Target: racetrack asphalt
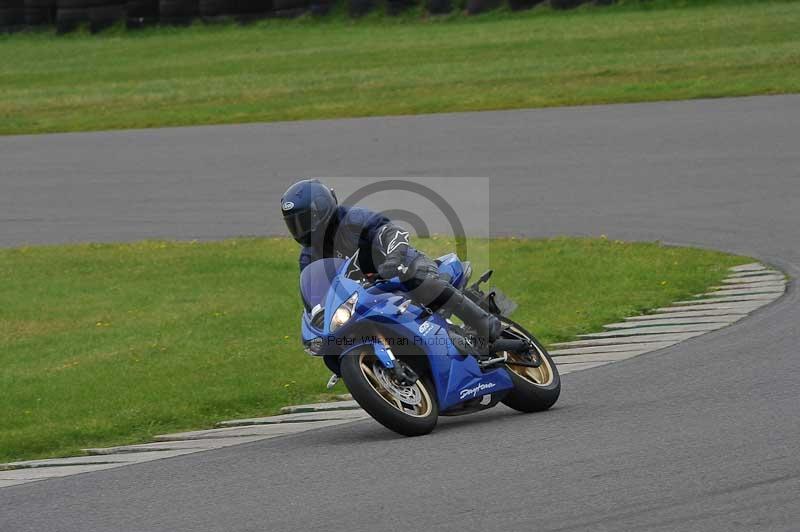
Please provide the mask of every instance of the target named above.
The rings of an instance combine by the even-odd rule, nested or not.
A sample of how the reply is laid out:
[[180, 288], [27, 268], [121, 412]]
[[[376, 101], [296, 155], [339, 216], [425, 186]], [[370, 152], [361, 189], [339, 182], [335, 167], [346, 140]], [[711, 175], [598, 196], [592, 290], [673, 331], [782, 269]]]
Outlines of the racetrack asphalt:
[[[737, 324], [661, 351], [564, 377], [562, 398], [550, 412], [523, 416], [501, 407], [473, 416], [443, 419], [433, 435], [412, 439], [397, 437], [371, 420], [145, 464], [0, 489], [0, 531], [370, 531], [408, 529], [456, 531], [489, 530], [786, 530], [800, 530], [800, 309], [795, 281], [783, 298]], [[662, 240], [752, 255], [796, 277], [800, 272], [800, 96], [768, 97], [433, 116], [0, 138], [0, 245], [152, 237], [206, 238], [280, 231], [280, 216], [266, 210], [296, 175], [490, 176], [492, 229], [495, 234], [550, 235], [599, 235], [632, 240]]]

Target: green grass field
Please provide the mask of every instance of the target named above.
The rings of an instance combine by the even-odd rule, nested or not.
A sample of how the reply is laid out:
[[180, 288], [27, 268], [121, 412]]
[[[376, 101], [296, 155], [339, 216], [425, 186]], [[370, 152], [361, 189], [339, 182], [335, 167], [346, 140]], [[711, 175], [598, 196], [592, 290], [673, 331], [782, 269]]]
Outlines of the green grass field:
[[472, 17], [460, 15], [423, 19], [418, 11], [395, 19], [373, 14], [355, 22], [342, 16], [288, 21], [268, 20], [249, 26], [199, 24], [191, 28], [160, 28], [141, 31], [110, 31], [101, 35], [78, 34], [59, 37], [47, 32], [0, 36], [0, 134], [11, 134], [445, 112], [800, 92], [800, 2], [741, 0], [700, 1], [653, 0], [608, 7], [585, 7], [566, 13], [544, 8], [518, 13], [503, 11]]
[[[151, 242], [0, 249], [0, 461], [78, 453], [81, 448], [142, 441], [159, 433], [210, 426], [218, 420], [273, 414], [282, 405], [324, 398], [327, 373], [321, 360], [305, 355], [300, 344], [297, 248], [293, 241], [272, 238], [231, 240], [209, 243]], [[490, 253], [498, 270], [493, 281], [521, 305], [514, 317], [547, 342], [569, 339], [576, 334], [600, 329], [601, 325], [702, 291], [725, 276], [725, 268], [748, 260], [716, 252], [594, 239], [559, 239], [545, 240], [493, 240]], [[449, 240], [422, 241], [420, 247], [434, 254], [453, 248]], [[341, 383], [334, 392], [346, 392]]]

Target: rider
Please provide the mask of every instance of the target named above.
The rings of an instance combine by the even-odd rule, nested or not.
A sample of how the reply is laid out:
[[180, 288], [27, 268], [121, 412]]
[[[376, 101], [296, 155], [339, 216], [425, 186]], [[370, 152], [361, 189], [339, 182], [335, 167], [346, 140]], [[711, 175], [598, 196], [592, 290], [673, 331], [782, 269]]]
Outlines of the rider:
[[353, 262], [367, 279], [389, 279], [397, 276], [406, 287], [410, 299], [433, 310], [443, 309], [459, 317], [465, 324], [473, 329], [479, 353], [487, 353], [490, 346], [500, 334], [502, 326], [497, 317], [485, 311], [440, 276], [435, 262], [409, 244], [409, 233], [381, 214], [363, 208], [340, 206], [333, 190], [316, 179], [301, 180], [289, 187], [281, 199], [283, 218], [294, 239], [303, 246], [299, 260], [301, 271], [313, 261], [323, 258], [356, 258]]

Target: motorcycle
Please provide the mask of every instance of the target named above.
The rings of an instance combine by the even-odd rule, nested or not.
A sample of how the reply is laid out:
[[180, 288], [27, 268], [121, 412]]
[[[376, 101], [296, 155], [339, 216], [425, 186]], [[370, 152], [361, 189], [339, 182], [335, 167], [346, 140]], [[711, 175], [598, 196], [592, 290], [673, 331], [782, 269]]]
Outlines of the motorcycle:
[[435, 427], [439, 416], [456, 416], [492, 408], [501, 402], [520, 412], [535, 412], [549, 409], [560, 395], [560, 377], [552, 358], [534, 336], [507, 316], [517, 306], [495, 289], [485, 293], [480, 287], [493, 273], [489, 270], [470, 286], [471, 266], [452, 253], [436, 259], [440, 274], [465, 295], [499, 318], [505, 327], [489, 353], [476, 354], [473, 331], [452, 321], [443, 311], [435, 312], [408, 299], [398, 278], [373, 282], [363, 276], [350, 259], [321, 259], [307, 266], [301, 274], [300, 289], [304, 307], [301, 329], [305, 352], [321, 357], [333, 374], [328, 384], [331, 389], [341, 377], [355, 401], [380, 424], [402, 435], [415, 436], [430, 433]]

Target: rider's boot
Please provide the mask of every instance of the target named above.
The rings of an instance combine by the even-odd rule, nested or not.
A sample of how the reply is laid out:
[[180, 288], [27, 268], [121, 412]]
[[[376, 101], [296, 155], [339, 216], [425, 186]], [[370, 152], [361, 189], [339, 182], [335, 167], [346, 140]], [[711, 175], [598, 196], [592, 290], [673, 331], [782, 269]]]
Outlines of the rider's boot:
[[466, 325], [475, 330], [476, 336], [475, 347], [479, 354], [484, 355], [490, 354], [490, 347], [499, 336], [502, 330], [502, 324], [497, 317], [485, 311], [481, 307], [458, 290], [448, 284], [442, 295], [445, 302], [442, 307], [462, 320]]

